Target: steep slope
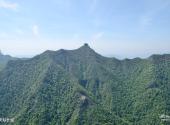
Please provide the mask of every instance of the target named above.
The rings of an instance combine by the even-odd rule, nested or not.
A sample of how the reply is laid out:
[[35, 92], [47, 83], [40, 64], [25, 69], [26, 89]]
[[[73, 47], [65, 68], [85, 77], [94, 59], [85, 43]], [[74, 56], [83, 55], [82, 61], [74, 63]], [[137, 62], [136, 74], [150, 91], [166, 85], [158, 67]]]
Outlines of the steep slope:
[[140, 58], [120, 60], [113, 58], [107, 58], [98, 54], [86, 44], [85, 45], [75, 50], [71, 50], [47, 51], [31, 59], [10, 61], [0, 74], [0, 116], [5, 117], [14, 118], [15, 125], [52, 125], [56, 124], [63, 125], [114, 125], [143, 125], [145, 124], [152, 125], [169, 124], [160, 120], [160, 115], [170, 115], [169, 97], [170, 73], [170, 55], [154, 55], [146, 59], [140, 59]]

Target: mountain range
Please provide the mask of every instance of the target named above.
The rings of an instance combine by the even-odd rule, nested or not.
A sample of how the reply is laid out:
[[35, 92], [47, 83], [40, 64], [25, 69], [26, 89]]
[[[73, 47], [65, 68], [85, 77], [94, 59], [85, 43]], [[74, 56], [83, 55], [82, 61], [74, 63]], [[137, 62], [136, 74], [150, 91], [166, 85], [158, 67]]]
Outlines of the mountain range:
[[[17, 125], [166, 125], [170, 124], [168, 119], [163, 119], [162, 117], [170, 115], [170, 54], [158, 55], [153, 55], [145, 59], [138, 58], [121, 60], [114, 58], [105, 57], [97, 53], [86, 44], [75, 50], [66, 50], [62, 49], [57, 51], [52, 51], [48, 50], [41, 54], [29, 59], [24, 60], [18, 58], [6, 57], [0, 72], [0, 118], [14, 118], [14, 123], [4, 123], [0, 122], [0, 124]], [[1, 53], [0, 58], [0, 62], [3, 62], [4, 57]]]

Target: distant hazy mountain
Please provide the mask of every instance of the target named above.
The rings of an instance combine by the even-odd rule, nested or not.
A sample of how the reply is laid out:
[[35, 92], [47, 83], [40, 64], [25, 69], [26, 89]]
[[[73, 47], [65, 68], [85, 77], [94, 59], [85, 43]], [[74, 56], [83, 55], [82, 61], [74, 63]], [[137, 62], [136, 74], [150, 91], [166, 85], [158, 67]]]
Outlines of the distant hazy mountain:
[[33, 58], [26, 60], [19, 60], [9, 61], [7, 65], [0, 73], [0, 117], [6, 117], [15, 119], [13, 124], [18, 125], [159, 125], [168, 124], [167, 120], [161, 120], [161, 118], [170, 115], [170, 55], [154, 55], [146, 59], [140, 59], [140, 58], [120, 60], [113, 58], [107, 58], [98, 54], [86, 44], [85, 45], [75, 50], [71, 50], [47, 51]]

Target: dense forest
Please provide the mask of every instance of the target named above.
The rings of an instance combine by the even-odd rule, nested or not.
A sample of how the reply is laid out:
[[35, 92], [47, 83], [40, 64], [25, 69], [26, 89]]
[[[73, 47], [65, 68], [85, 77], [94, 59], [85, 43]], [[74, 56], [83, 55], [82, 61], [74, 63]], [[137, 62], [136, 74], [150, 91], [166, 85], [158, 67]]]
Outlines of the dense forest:
[[86, 44], [75, 50], [70, 50], [46, 51], [43, 53], [27, 60], [17, 59], [8, 61], [5, 67], [0, 72], [0, 117], [7, 118], [12, 118], [14, 119], [13, 123], [9, 122], [4, 123], [0, 122], [0, 124], [17, 125], [166, 125], [170, 124], [169, 120], [170, 110], [170, 55], [166, 54], [162, 55], [153, 55], [145, 59], [138, 58], [121, 60], [114, 58], [103, 57], [97, 53]]

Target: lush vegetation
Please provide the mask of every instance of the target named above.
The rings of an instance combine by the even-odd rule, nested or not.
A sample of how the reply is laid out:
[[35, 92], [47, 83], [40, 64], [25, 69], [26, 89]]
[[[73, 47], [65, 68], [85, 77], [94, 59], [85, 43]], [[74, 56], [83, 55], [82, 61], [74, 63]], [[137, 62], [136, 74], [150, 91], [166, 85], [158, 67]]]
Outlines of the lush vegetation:
[[146, 59], [140, 59], [140, 58], [120, 60], [113, 58], [106, 58], [94, 52], [88, 45], [85, 45], [76, 50], [71, 50], [47, 51], [31, 59], [25, 60], [21, 60], [9, 61], [7, 65], [0, 73], [0, 116], [5, 117], [15, 118], [15, 122], [11, 124], [20, 125], [146, 125], [168, 125], [167, 121], [161, 121], [160, 115], [170, 115], [170, 55], [154, 55]]

